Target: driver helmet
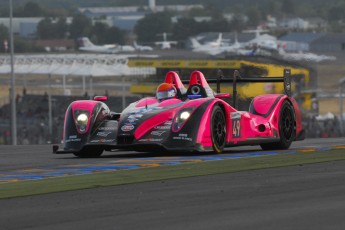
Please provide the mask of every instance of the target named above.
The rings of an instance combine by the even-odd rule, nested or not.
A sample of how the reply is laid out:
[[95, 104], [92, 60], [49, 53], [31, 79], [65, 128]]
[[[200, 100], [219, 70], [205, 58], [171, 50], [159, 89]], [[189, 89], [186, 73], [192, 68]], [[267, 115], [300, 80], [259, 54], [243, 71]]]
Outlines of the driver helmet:
[[175, 98], [177, 93], [177, 91], [174, 85], [169, 83], [163, 83], [159, 85], [156, 92], [156, 98], [160, 101], [168, 99]]

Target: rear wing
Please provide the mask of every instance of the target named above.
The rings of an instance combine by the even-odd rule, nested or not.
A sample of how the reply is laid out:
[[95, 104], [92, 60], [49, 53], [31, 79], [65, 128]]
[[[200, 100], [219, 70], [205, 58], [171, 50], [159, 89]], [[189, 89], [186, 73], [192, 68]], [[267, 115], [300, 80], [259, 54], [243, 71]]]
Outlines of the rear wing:
[[[232, 95], [233, 103], [233, 107], [236, 108], [237, 94], [237, 83], [241, 83], [245, 82], [250, 83], [258, 83], [263, 82], [261, 83], [272, 82], [280, 82], [284, 83], [284, 93], [290, 98], [292, 94], [291, 89], [291, 70], [289, 69], [284, 69], [282, 77], [255, 77], [247, 78], [241, 77], [238, 71], [239, 70], [235, 70], [232, 78], [225, 79], [222, 73], [222, 71], [218, 71], [217, 78], [218, 79], [206, 79], [208, 83], [216, 83], [217, 85], [217, 92], [215, 93], [220, 93], [220, 84], [223, 83], [233, 83], [233, 91]], [[189, 82], [183, 81], [181, 82], [185, 83]]]

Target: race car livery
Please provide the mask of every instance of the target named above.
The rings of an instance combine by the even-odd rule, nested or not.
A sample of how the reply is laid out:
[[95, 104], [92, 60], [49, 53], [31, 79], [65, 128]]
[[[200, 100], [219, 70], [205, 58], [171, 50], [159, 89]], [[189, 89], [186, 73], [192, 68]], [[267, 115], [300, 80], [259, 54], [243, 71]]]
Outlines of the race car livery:
[[[296, 101], [291, 95], [291, 86], [290, 71], [286, 69], [283, 77], [274, 77], [242, 78], [236, 70], [232, 78], [226, 79], [219, 77], [215, 79], [206, 79], [202, 72], [198, 71], [192, 72], [186, 89], [177, 72], [171, 71], [167, 73], [164, 82], [173, 85], [177, 93], [171, 94], [175, 97], [160, 100], [155, 97], [147, 97], [131, 104], [120, 113], [112, 112], [105, 102], [108, 98], [104, 96], [96, 97], [92, 100], [80, 100], [72, 102], [67, 109], [65, 116], [62, 148], [58, 145], [53, 145], [53, 152], [58, 154], [71, 153], [79, 157], [98, 157], [105, 151], [110, 151], [118, 149], [123, 149], [147, 152], [161, 150], [172, 152], [208, 152], [221, 153], [227, 147], [245, 145], [260, 145], [263, 150], [288, 149], [293, 141], [304, 140], [304, 130], [302, 126], [301, 112]], [[248, 111], [237, 111], [236, 106], [236, 86], [237, 82], [283, 82], [285, 94], [271, 94], [259, 95], [252, 100]], [[230, 93], [219, 93], [219, 84], [228, 82], [233, 82], [232, 104], [225, 100], [230, 98]], [[217, 92], [213, 91], [208, 83], [217, 83]]]

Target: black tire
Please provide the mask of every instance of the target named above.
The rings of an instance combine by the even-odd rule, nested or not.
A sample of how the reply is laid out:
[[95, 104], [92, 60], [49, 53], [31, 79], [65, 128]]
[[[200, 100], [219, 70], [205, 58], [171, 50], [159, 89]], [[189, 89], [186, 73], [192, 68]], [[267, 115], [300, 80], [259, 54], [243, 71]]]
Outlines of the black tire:
[[213, 107], [211, 118], [211, 131], [212, 143], [213, 151], [216, 153], [222, 153], [223, 150], [225, 146], [226, 140], [226, 122], [224, 113], [222, 109], [217, 105]]
[[103, 152], [103, 148], [95, 147], [89, 147], [87, 148], [86, 148], [78, 152], [72, 153], [76, 156], [82, 158], [97, 158], [101, 156]]
[[280, 138], [279, 142], [262, 144], [260, 145], [263, 150], [271, 150], [288, 149], [290, 146], [293, 140], [295, 140], [296, 135], [295, 120], [295, 114], [293, 106], [286, 100], [282, 103], [279, 120], [279, 128]]

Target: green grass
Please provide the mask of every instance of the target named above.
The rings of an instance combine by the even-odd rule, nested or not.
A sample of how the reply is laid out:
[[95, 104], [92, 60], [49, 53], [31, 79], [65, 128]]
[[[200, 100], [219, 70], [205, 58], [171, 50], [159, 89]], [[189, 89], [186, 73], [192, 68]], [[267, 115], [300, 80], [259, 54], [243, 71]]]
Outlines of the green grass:
[[335, 149], [326, 151], [298, 153], [296, 154], [282, 154], [276, 155], [224, 160], [218, 161], [213, 161], [197, 163], [187, 163], [179, 165], [174, 165], [128, 170], [123, 170], [111, 172], [94, 173], [90, 175], [70, 176], [38, 180], [15, 182], [0, 184], [0, 199], [23, 196], [43, 194], [75, 190], [86, 189], [135, 183], [188, 177], [214, 174], [229, 173], [268, 168], [308, 164], [331, 161], [341, 160], [345, 160], [345, 149]]

